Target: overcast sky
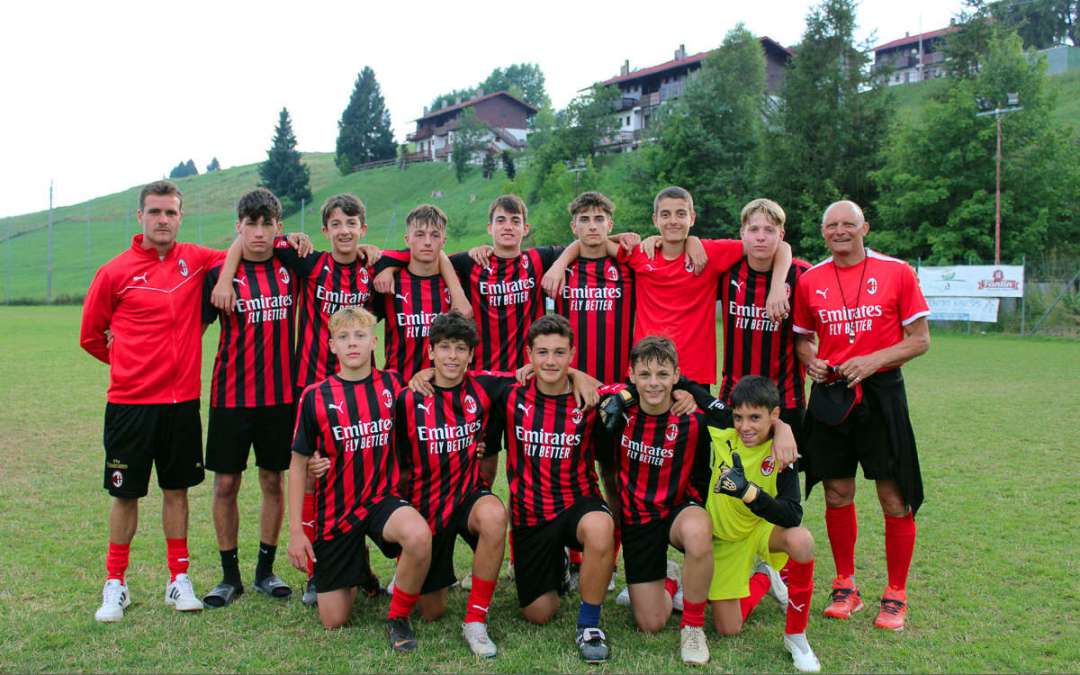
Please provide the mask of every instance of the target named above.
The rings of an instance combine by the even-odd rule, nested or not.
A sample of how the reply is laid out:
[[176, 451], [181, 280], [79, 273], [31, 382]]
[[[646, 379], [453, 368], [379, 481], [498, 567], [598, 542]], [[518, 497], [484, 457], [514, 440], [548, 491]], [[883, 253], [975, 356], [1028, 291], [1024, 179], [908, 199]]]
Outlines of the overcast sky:
[[[810, 0], [758, 2], [623, 1], [469, 2], [233, 2], [6, 2], [0, 8], [0, 68], [2, 163], [0, 167], [0, 217], [47, 208], [49, 180], [54, 179], [56, 205], [75, 203], [162, 177], [178, 162], [193, 158], [201, 173], [214, 155], [227, 167], [264, 160], [281, 106], [289, 107], [301, 151], [333, 151], [339, 119], [360, 68], [371, 65], [381, 86], [399, 143], [437, 93], [477, 84], [494, 68], [518, 62], [535, 62], [542, 68], [553, 105], [562, 107], [583, 87], [616, 74], [625, 58], [637, 69], [669, 60], [681, 42], [689, 54], [717, 46], [731, 27], [741, 21], [753, 32], [789, 45], [799, 41]], [[859, 36], [880, 43], [911, 33], [943, 27], [961, 7], [961, 0], [863, 0], [859, 6]]]

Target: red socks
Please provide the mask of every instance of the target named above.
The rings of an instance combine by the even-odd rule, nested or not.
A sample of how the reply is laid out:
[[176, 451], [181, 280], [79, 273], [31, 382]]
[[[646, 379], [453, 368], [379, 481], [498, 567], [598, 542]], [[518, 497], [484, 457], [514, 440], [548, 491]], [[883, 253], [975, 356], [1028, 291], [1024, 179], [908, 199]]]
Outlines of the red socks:
[[472, 578], [472, 587], [469, 595], [464, 622], [479, 622], [486, 623], [489, 609], [497, 580], [485, 580], [478, 577], [474, 574]]
[[[303, 502], [301, 518], [302, 518], [302, 528], [309, 541], [314, 542], [315, 538], [315, 498], [314, 493], [305, 492]], [[307, 563], [307, 574], [310, 579], [313, 574], [314, 568], [312, 559], [308, 556]]]
[[800, 563], [789, 559], [788, 568], [788, 593], [789, 599], [787, 610], [785, 634], [796, 634], [805, 632], [809, 616], [809, 611], [813, 590], [813, 581], [814, 561]]
[[909, 512], [906, 516], [898, 517], [885, 516], [885, 548], [887, 561], [889, 585], [892, 589], [899, 590], [905, 589], [915, 544], [916, 534], [916, 526], [913, 514]]
[[825, 516], [828, 535], [838, 576], [849, 577], [854, 575], [855, 546], [858, 531], [855, 504], [851, 503], [844, 507], [832, 508], [826, 508]]
[[108, 548], [106, 559], [106, 564], [107, 580], [112, 579], [118, 579], [123, 585], [125, 582], [125, 573], [129, 563], [130, 548], [130, 544], [115, 544], [110, 542]]
[[572, 564], [581, 565], [582, 561], [582, 552], [578, 551], [574, 549], [569, 549], [568, 553], [569, 561]]
[[403, 618], [408, 617], [419, 598], [420, 594], [410, 594], [403, 591], [399, 586], [395, 584], [393, 593], [387, 617], [388, 619]]
[[684, 599], [684, 607], [682, 617], [680, 624], [680, 629], [687, 626], [700, 628], [704, 626], [704, 621], [705, 609], [707, 601], [696, 602], [691, 602]]
[[763, 573], [755, 573], [750, 577], [749, 584], [750, 594], [746, 597], [740, 599], [740, 606], [742, 614], [742, 619], [744, 623], [761, 599], [769, 589], [771, 585], [769, 577]]
[[177, 574], [186, 574], [189, 566], [189, 556], [186, 537], [181, 539], [166, 539], [167, 549], [167, 561], [170, 574], [170, 581], [175, 581]]
[[[678, 588], [678, 580], [668, 577], [664, 578], [664, 586], [665, 590], [673, 600], [677, 592]], [[685, 607], [685, 600], [684, 605]]]

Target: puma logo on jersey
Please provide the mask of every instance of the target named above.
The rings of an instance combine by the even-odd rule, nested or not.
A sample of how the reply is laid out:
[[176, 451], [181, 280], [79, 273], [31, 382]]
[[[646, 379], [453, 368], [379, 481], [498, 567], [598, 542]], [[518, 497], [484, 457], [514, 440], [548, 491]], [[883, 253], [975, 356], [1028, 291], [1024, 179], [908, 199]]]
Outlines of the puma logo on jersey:
[[332, 271], [331, 270], [328, 264], [324, 264], [323, 269], [326, 273], [330, 273]]
[[823, 289], [816, 289], [815, 292], [816, 294], [821, 296], [824, 300], [828, 301], [827, 300], [828, 287]]
[[147, 274], [143, 273], [145, 274], [133, 276], [132, 283], [137, 282], [141, 280], [144, 283], [148, 283]]
[[431, 412], [431, 404], [430, 403], [426, 405], [423, 404], [418, 402], [416, 407], [424, 411], [425, 413], [430, 414]]
[[526, 416], [531, 415], [531, 411], [533, 407], [532, 405], [522, 404], [524, 403], [518, 403], [517, 408], [523, 411]]
[[238, 285], [247, 287], [246, 286], [246, 277], [236, 277], [235, 279], [234, 277], [234, 282]]
[[741, 292], [744, 283], [734, 279], [731, 280], [731, 285], [735, 287], [737, 292]]
[[343, 413], [344, 402], [336, 404], [328, 404], [328, 408], [332, 409], [341, 414]]
[[408, 294], [407, 292], [405, 293], [395, 293], [395, 297], [403, 302], [407, 303], [408, 301]]

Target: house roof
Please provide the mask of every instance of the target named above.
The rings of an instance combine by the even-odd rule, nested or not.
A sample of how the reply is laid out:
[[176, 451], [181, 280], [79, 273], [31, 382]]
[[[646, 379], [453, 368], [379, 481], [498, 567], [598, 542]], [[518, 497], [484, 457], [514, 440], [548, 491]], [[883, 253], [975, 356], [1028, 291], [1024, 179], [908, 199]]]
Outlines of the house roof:
[[874, 47], [873, 51], [877, 51], [900, 47], [910, 44], [917, 44], [920, 40], [924, 41], [935, 38], [942, 37], [950, 33], [957, 31], [959, 27], [954, 25], [944, 28], [904, 37]]
[[[716, 50], [709, 50], [690, 55], [680, 59], [675, 59], [653, 66], [632, 71], [626, 75], [613, 77], [600, 83], [601, 86], [612, 85], [637, 79], [664, 72], [669, 70], [694, 64], [703, 60]], [[792, 50], [767, 37], [761, 37], [760, 41], [765, 49], [781, 50], [789, 56], [793, 54]]]
[[457, 104], [430, 111], [430, 112], [414, 121], [418, 122], [442, 115], [451, 112], [474, 106], [483, 101], [497, 97], [505, 97], [515, 102], [533, 113], [538, 112], [538, 108], [529, 104], [514, 96], [507, 91], [501, 91], [481, 96], [472, 98]]

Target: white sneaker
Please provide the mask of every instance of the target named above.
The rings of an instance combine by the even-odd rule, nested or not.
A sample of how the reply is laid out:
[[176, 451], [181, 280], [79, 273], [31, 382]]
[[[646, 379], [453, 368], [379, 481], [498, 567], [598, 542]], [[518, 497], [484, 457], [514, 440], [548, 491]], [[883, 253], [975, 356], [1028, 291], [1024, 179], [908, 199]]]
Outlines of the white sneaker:
[[821, 668], [820, 662], [816, 656], [808, 643], [805, 633], [797, 634], [784, 634], [784, 645], [791, 655], [793, 660], [794, 667], [801, 672], [819, 672]]
[[99, 622], [120, 622], [124, 615], [124, 611], [130, 604], [130, 597], [127, 586], [117, 579], [108, 579], [105, 584], [102, 593], [102, 605], [95, 613], [95, 620]]
[[458, 583], [461, 590], [467, 591], [471, 591], [472, 587], [472, 573], [470, 572], [463, 577]]
[[629, 607], [631, 604], [630, 596], [628, 587], [624, 587], [616, 597], [615, 600], [615, 604], [619, 606], [624, 606]]
[[672, 600], [673, 611], [683, 612], [683, 596], [682, 573], [681, 568], [677, 562], [669, 559], [667, 561], [666, 578], [674, 579], [677, 583], [677, 590]]
[[787, 586], [781, 577], [779, 572], [763, 561], [759, 561], [754, 568], [753, 573], [765, 573], [770, 580], [770, 587], [767, 594], [775, 599], [782, 608], [786, 609], [789, 597]]
[[710, 656], [706, 636], [702, 627], [696, 627], [686, 626], [681, 629], [681, 657], [684, 663], [699, 665], [703, 665], [708, 663]]
[[165, 603], [180, 611], [199, 611], [205, 608], [195, 593], [190, 579], [187, 574], [178, 574], [174, 580], [168, 584], [165, 593]]
[[496, 646], [489, 636], [487, 630], [487, 624], [483, 622], [468, 622], [462, 624], [463, 635], [471, 650], [476, 656], [487, 658], [492, 658], [496, 656], [497, 652]]

